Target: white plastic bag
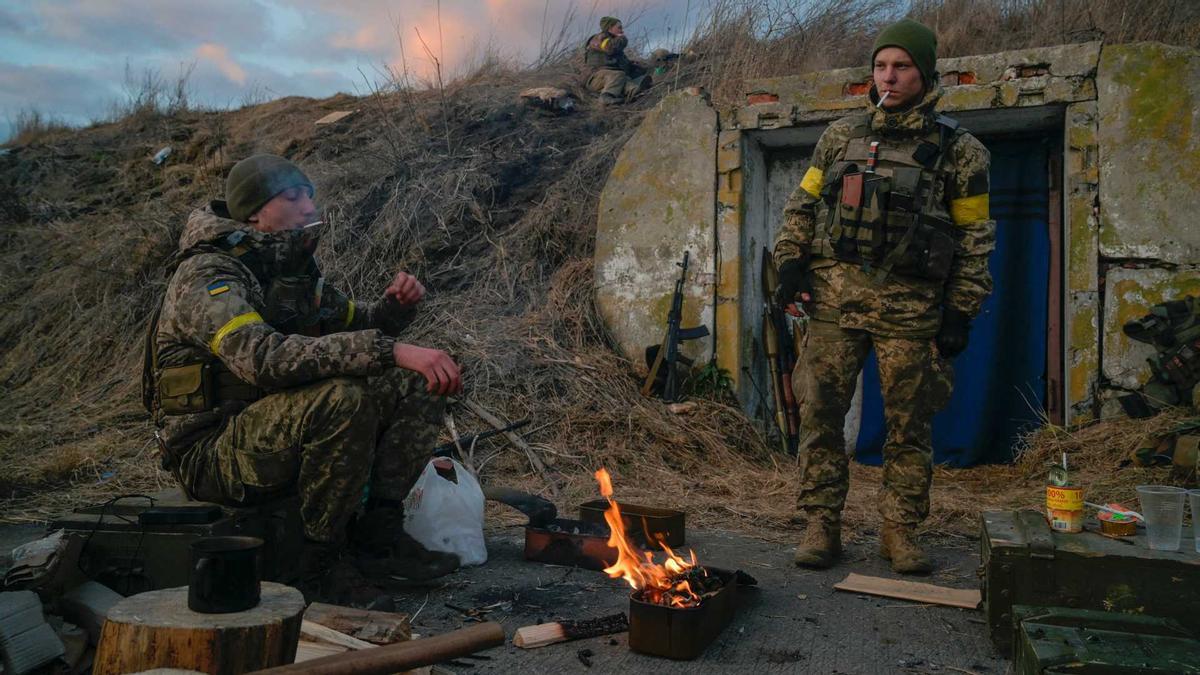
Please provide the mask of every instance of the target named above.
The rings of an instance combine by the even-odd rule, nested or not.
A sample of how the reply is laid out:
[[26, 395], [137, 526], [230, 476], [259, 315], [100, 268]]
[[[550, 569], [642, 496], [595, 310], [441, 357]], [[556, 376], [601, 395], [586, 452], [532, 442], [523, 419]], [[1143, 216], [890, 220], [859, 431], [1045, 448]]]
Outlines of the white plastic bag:
[[428, 549], [456, 553], [462, 565], [481, 565], [487, 561], [487, 553], [483, 534], [484, 496], [478, 480], [457, 461], [447, 458], [435, 458], [428, 463], [405, 500], [405, 531]]

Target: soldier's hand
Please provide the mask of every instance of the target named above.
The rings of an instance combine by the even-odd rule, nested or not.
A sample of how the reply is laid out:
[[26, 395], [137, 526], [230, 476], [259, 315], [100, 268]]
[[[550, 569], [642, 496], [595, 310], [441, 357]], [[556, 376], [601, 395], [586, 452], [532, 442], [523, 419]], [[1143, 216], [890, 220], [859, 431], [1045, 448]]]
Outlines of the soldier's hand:
[[461, 373], [458, 366], [448, 354], [440, 350], [401, 343], [396, 343], [393, 348], [393, 355], [396, 366], [402, 368], [420, 373], [427, 381], [427, 392], [443, 396], [462, 393]]
[[405, 272], [398, 272], [396, 276], [385, 290], [385, 296], [391, 298], [403, 308], [411, 307], [421, 301], [425, 294], [425, 288], [415, 277]]
[[[798, 317], [810, 311], [814, 297], [810, 274], [806, 263], [801, 260], [792, 260], [783, 264], [779, 271], [779, 284], [776, 300], [788, 314]], [[797, 306], [796, 300], [800, 300], [800, 306]]]
[[941, 325], [935, 339], [936, 345], [940, 354], [946, 358], [953, 358], [967, 348], [970, 326], [970, 317], [965, 313], [948, 307], [943, 310], [943, 315]]

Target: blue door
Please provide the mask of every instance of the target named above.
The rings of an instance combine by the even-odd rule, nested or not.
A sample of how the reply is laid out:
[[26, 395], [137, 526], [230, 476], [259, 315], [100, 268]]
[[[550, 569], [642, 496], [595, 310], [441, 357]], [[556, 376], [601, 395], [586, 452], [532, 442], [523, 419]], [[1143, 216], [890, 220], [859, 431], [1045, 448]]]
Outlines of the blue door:
[[[991, 153], [991, 214], [997, 223], [997, 243], [989, 264], [995, 287], [972, 326], [968, 349], [954, 360], [955, 383], [952, 401], [934, 418], [933, 435], [935, 462], [958, 466], [1011, 461], [1016, 438], [1024, 431], [1041, 423], [1046, 397], [1047, 316], [1050, 261], [1048, 170], [1049, 142], [1046, 138], [985, 142]], [[862, 420], [856, 448], [856, 459], [865, 464], [881, 464], [885, 430], [877, 362], [872, 352], [864, 369]]]

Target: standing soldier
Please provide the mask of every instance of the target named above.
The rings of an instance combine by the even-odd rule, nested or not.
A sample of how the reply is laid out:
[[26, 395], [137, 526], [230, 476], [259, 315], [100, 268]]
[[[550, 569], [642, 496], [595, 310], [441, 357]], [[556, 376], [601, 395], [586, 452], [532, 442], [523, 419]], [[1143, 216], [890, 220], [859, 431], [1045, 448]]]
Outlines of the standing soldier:
[[342, 556], [349, 526], [368, 493], [367, 511], [355, 525], [355, 542], [380, 570], [419, 580], [439, 576], [458, 568], [456, 555], [427, 550], [403, 532], [403, 500], [432, 454], [446, 396], [462, 390], [458, 365], [442, 351], [401, 343], [394, 337], [410, 320], [425, 290], [415, 277], [398, 272], [379, 302], [357, 304], [324, 279], [313, 256], [319, 230], [312, 183], [295, 165], [280, 156], [256, 155], [234, 165], [226, 181], [225, 198], [191, 214], [170, 264], [174, 270], [161, 305], [149, 329], [143, 380], [145, 401], [159, 427], [164, 467], [172, 471], [188, 494], [197, 499], [238, 506], [257, 504], [298, 492], [306, 542], [301, 561], [302, 585], [324, 596], [363, 599], [370, 588]]
[[994, 223], [989, 216], [989, 153], [978, 140], [934, 109], [942, 93], [936, 68], [936, 34], [920, 23], [904, 19], [882, 31], [872, 51], [873, 79], [868, 110], [833, 122], [820, 137], [809, 168], [784, 209], [784, 224], [776, 239], [773, 256], [780, 270], [780, 303], [795, 316], [801, 306], [811, 319], [793, 379], [801, 416], [799, 511], [807, 518], [807, 527], [794, 557], [798, 566], [830, 567], [841, 552], [840, 525], [848, 484], [848, 462], [842, 425], [864, 362], [872, 345], [878, 358], [887, 427], [880, 512], [883, 519], [880, 551], [898, 573], [929, 573], [933, 564], [917, 543], [914, 530], [928, 516], [932, 458], [932, 418], [949, 400], [953, 375], [948, 361], [966, 348], [970, 324], [992, 287], [987, 259], [994, 246]]
[[630, 100], [650, 87], [652, 80], [643, 67], [630, 61], [623, 52], [628, 43], [621, 20], [607, 16], [600, 19], [601, 32], [590, 37], [585, 44], [585, 65], [592, 69], [586, 84], [588, 89], [599, 93], [602, 105], [609, 105]]

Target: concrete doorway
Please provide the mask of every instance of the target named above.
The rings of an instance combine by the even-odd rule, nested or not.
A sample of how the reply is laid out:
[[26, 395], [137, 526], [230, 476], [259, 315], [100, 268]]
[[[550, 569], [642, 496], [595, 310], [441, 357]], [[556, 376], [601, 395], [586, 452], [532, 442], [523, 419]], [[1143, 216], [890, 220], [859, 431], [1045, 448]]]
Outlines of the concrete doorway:
[[[935, 461], [958, 466], [1009, 461], [1017, 438], [1025, 430], [1046, 420], [1061, 423], [1063, 411], [1062, 271], [1063, 267], [1061, 177], [1063, 108], [1057, 105], [1019, 109], [958, 112], [953, 115], [992, 151], [991, 216], [997, 220], [997, 248], [990, 261], [996, 288], [973, 325], [970, 348], [955, 360], [955, 394], [949, 406], [934, 419]], [[742, 298], [760, 298], [758, 269], [763, 245], [769, 247], [781, 223], [783, 205], [803, 173], [824, 125], [747, 133], [743, 157], [746, 209], [742, 240]], [[872, 354], [860, 378], [859, 390], [846, 420], [847, 444], [861, 463], [878, 464], [885, 434], [877, 368]], [[742, 302], [742, 325], [756, 334], [743, 341], [743, 363], [747, 365], [740, 393], [745, 411], [771, 428], [770, 377], [761, 345], [760, 302]]]

